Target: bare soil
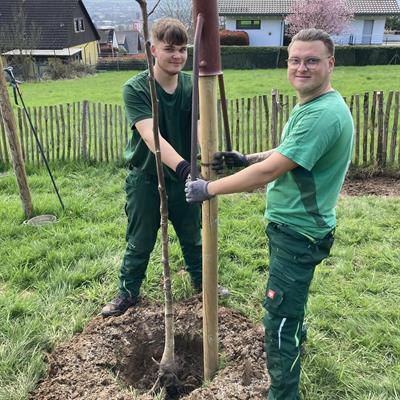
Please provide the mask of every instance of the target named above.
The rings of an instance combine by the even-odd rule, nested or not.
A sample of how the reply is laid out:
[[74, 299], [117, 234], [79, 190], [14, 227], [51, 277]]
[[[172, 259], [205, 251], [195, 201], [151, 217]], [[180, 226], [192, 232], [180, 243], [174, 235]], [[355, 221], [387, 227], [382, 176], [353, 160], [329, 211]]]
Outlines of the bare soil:
[[[48, 355], [48, 372], [46, 377], [40, 381], [35, 391], [30, 394], [29, 400], [67, 400], [71, 399], [94, 400], [152, 400], [148, 393], [157, 378], [158, 366], [155, 360], [160, 361], [163, 352], [164, 330], [164, 311], [162, 305], [143, 302], [136, 307], [129, 310], [123, 316], [106, 319], [95, 317], [82, 332], [57, 348], [52, 354]], [[265, 399], [269, 386], [269, 378], [265, 365], [265, 355], [263, 351], [263, 327], [255, 326], [239, 313], [226, 308], [219, 308], [219, 341], [221, 366], [214, 379], [209, 384], [203, 384], [202, 302], [199, 296], [175, 305], [176, 351], [176, 359], [178, 367], [177, 376], [182, 384], [176, 393], [167, 393], [166, 400], [252, 400]], [[382, 196], [400, 196], [400, 179], [395, 177], [371, 177], [346, 180], [342, 192], [343, 196], [377, 195]]]
[[[84, 330], [69, 341], [58, 347], [48, 358], [49, 367], [47, 375], [30, 395], [29, 400], [66, 400], [70, 399], [101, 400], [149, 400], [153, 398], [148, 393], [157, 378], [158, 366], [154, 360], [160, 361], [163, 352], [164, 330], [164, 311], [162, 305], [142, 302], [137, 307], [130, 309], [122, 316], [105, 319], [98, 317], [94, 318]], [[169, 400], [181, 399], [194, 400], [208, 399], [217, 400], [252, 400], [265, 399], [269, 384], [269, 379], [265, 365], [265, 356], [263, 350], [263, 327], [252, 325], [246, 318], [234, 311], [221, 307], [219, 311], [219, 351], [222, 364], [213, 381], [203, 386], [202, 302], [198, 296], [175, 305], [176, 351], [176, 360], [179, 367], [177, 374], [182, 384], [179, 393], [169, 393], [165, 398]]]
[[380, 196], [400, 196], [400, 177], [376, 176], [374, 177], [353, 177], [350, 179], [346, 179], [341, 193], [342, 195], [355, 196], [375, 195]]

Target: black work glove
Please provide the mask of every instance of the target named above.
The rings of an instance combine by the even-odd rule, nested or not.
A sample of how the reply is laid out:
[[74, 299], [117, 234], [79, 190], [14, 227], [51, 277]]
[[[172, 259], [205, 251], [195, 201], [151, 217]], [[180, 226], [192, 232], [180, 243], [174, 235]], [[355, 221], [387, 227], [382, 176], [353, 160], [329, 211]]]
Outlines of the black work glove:
[[212, 169], [218, 173], [222, 171], [225, 164], [229, 168], [248, 167], [249, 163], [245, 155], [237, 151], [230, 151], [228, 152], [216, 152], [213, 159], [212, 164]]
[[183, 161], [179, 162], [176, 168], [175, 172], [178, 177], [181, 181], [186, 182], [189, 176], [191, 167], [189, 162], [185, 160], [181, 160]]

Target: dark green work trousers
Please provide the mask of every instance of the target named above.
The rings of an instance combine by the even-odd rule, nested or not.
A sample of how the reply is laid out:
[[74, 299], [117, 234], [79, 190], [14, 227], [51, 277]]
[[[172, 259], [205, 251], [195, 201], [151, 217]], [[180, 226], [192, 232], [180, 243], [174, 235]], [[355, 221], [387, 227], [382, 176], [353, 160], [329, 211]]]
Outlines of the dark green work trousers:
[[271, 384], [267, 400], [300, 400], [299, 393], [300, 367], [300, 349], [304, 316], [310, 284], [312, 280], [315, 268], [322, 260], [328, 256], [334, 239], [333, 233], [329, 233], [325, 238], [313, 241], [291, 229], [287, 226], [270, 222], [267, 227], [267, 233], [269, 240], [269, 275], [264, 302], [264, 306], [267, 311], [264, 318], [265, 336], [265, 348], [267, 360], [267, 366], [271, 379]]
[[[148, 175], [137, 169], [132, 169], [127, 177], [125, 187], [127, 198], [125, 209], [128, 219], [126, 234], [127, 246], [120, 271], [120, 280], [119, 289], [122, 294], [128, 294], [133, 297], [139, 296], [140, 287], [145, 276], [150, 254], [154, 247], [160, 225], [160, 204], [157, 177]], [[179, 240], [187, 269], [191, 276], [193, 286], [201, 288], [202, 271], [201, 235], [200, 228], [200, 206], [186, 203], [183, 183], [166, 180], [166, 187], [168, 199], [168, 216], [173, 225]]]

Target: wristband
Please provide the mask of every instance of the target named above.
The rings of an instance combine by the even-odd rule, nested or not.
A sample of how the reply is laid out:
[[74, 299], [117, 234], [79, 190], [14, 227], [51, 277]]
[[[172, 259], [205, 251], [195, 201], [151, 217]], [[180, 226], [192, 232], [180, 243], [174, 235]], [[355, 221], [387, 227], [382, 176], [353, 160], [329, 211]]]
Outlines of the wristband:
[[188, 161], [184, 160], [180, 161], [177, 166], [175, 172], [178, 177], [181, 181], [185, 182], [190, 172], [190, 164]]

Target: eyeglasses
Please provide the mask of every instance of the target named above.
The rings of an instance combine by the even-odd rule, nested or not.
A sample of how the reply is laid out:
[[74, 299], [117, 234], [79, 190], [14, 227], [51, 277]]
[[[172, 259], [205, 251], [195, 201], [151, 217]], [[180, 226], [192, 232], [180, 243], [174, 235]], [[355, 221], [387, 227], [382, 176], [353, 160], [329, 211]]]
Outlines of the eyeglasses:
[[330, 56], [321, 58], [315, 57], [309, 57], [304, 59], [296, 58], [297, 57], [290, 58], [286, 60], [289, 68], [296, 69], [300, 67], [301, 63], [303, 63], [306, 68], [310, 70], [313, 70], [317, 68], [322, 59], [328, 59], [332, 57], [333, 56]]

